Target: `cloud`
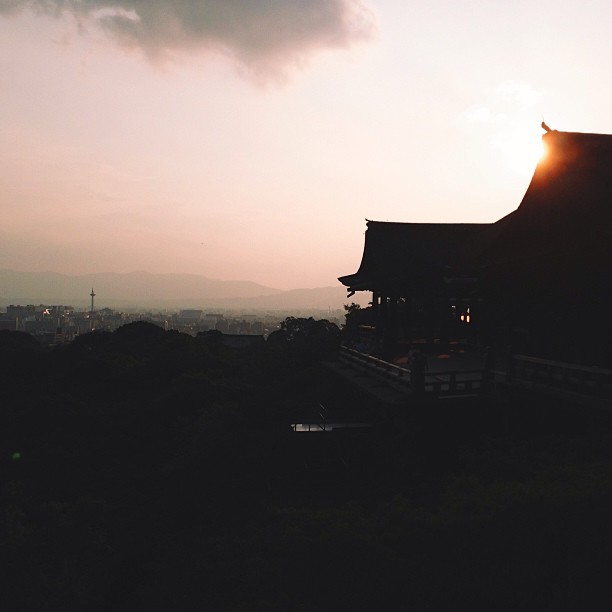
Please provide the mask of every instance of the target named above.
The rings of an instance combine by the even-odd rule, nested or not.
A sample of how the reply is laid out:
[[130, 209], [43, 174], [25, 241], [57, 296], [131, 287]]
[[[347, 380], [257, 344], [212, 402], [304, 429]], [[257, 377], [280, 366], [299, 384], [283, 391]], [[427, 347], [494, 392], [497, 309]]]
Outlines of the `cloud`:
[[266, 77], [284, 75], [293, 68], [305, 64], [312, 55], [323, 50], [348, 48], [356, 43], [369, 40], [373, 36], [375, 28], [373, 13], [359, 0], [1, 0], [0, 14], [10, 15], [20, 9], [28, 9], [36, 13], [57, 16], [67, 13], [74, 15], [81, 26], [99, 26], [121, 45], [139, 48], [153, 61], [163, 61], [182, 53], [204, 51], [223, 54], [236, 61], [252, 76]]
[[15, 12], [27, 3], [22, 0], [3, 0], [0, 6], [0, 14], [10, 14]]
[[542, 99], [542, 93], [533, 89], [529, 84], [517, 81], [507, 81], [498, 86], [497, 91], [498, 95], [503, 99], [509, 102], [517, 103], [521, 109], [526, 109], [537, 105]]
[[[474, 105], [463, 112], [463, 118], [472, 124], [480, 124], [494, 128], [522, 121], [527, 117], [533, 117], [543, 98], [543, 93], [534, 89], [527, 83], [519, 81], [504, 81], [493, 88], [485, 91], [484, 104]], [[539, 120], [536, 125], [539, 127]]]

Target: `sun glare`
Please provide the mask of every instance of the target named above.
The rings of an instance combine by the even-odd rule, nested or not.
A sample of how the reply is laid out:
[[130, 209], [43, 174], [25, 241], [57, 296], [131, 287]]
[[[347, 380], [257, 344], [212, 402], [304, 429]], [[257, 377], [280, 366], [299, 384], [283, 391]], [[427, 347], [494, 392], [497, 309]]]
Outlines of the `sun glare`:
[[492, 144], [501, 154], [508, 169], [515, 172], [526, 174], [534, 171], [538, 161], [545, 155], [545, 149], [540, 135], [535, 136], [533, 135], [526, 136], [520, 133], [506, 133], [493, 140]]
[[494, 146], [498, 148], [502, 155], [507, 168], [514, 172], [524, 174], [528, 174], [534, 171], [538, 162], [543, 156], [545, 151], [541, 137], [538, 133], [537, 137], [533, 135], [526, 136], [520, 133], [508, 133], [494, 142]]

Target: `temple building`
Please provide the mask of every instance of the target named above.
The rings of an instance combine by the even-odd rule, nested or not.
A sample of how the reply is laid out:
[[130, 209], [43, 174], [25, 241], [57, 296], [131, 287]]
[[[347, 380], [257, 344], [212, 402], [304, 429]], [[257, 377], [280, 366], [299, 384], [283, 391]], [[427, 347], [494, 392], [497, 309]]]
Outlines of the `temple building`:
[[388, 357], [416, 339], [444, 342], [460, 336], [475, 344], [566, 361], [610, 365], [612, 356], [612, 135], [548, 131], [543, 137], [545, 152], [538, 164], [524, 198], [517, 209], [493, 224], [429, 224], [368, 221], [361, 264], [355, 273], [338, 278], [351, 295], [358, 291], [372, 291], [372, 306], [360, 316], [377, 337], [380, 352]]

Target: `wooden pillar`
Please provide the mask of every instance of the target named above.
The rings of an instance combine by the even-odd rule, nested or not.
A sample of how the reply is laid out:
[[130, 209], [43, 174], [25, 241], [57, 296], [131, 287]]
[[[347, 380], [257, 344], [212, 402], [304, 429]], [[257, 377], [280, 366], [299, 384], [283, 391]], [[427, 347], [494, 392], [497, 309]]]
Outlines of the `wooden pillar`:
[[440, 306], [440, 319], [439, 323], [440, 329], [440, 340], [443, 346], [447, 346], [450, 338], [450, 328], [452, 323], [451, 306], [450, 300], [445, 293], [442, 298], [443, 301]]
[[379, 311], [379, 294], [376, 292], [372, 292], [372, 302], [373, 320], [375, 327], [377, 324], [378, 317]]
[[379, 298], [379, 304], [376, 322], [376, 332], [379, 349], [384, 353], [386, 333], [388, 304], [388, 299], [385, 294], [381, 294]]
[[424, 315], [425, 321], [425, 327], [426, 341], [429, 346], [433, 345], [434, 337], [434, 332], [436, 313], [434, 293], [432, 287], [427, 287], [425, 295], [425, 311]]
[[403, 317], [403, 322], [405, 333], [405, 340], [410, 344], [412, 344], [414, 338], [413, 331], [414, 324], [413, 299], [411, 294], [405, 298]]
[[389, 356], [393, 357], [396, 349], [398, 336], [398, 300], [397, 296], [391, 296], [389, 299], [388, 336], [388, 348]]
[[398, 330], [398, 298], [394, 296], [384, 298], [385, 304], [385, 316], [383, 336], [383, 358], [389, 360], [394, 356], [394, 352], [396, 347]]

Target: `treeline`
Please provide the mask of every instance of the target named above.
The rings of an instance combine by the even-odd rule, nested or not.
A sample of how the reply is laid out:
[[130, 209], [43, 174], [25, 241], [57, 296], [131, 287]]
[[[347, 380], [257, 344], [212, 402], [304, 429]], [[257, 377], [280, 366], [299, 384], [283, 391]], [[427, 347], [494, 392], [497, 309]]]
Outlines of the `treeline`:
[[420, 412], [389, 416], [391, 420], [355, 437], [295, 435], [288, 424], [320, 398], [364, 412], [370, 404], [319, 367], [321, 361], [333, 358], [341, 332], [333, 325], [308, 319], [290, 319], [265, 343], [236, 351], [225, 347], [219, 334], [207, 333], [193, 337], [142, 323], [129, 324], [113, 333], [93, 333], [52, 351], [42, 350], [31, 336], [0, 331], [2, 504], [0, 550], [4, 581], [0, 597], [6, 610], [454, 610], [458, 608], [508, 610], [565, 610], [594, 607], [607, 594], [612, 544], [612, 437], [607, 417], [591, 417], [569, 410], [552, 419], [554, 407], [527, 406], [518, 397], [450, 407], [422, 406]]

